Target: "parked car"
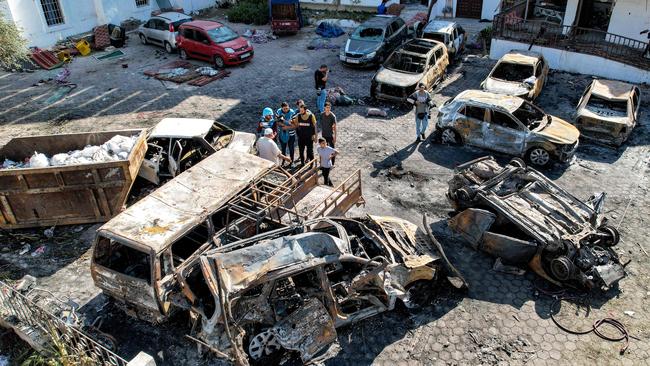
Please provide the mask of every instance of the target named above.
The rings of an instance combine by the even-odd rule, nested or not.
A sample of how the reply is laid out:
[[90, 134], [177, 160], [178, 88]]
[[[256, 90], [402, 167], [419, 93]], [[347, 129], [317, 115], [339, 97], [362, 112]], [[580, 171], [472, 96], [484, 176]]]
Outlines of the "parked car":
[[528, 100], [533, 100], [537, 98], [541, 92], [547, 80], [549, 67], [543, 56], [539, 53], [528, 51], [511, 51], [503, 56], [494, 67], [488, 76], [481, 84], [482, 89], [494, 93], [510, 95], [524, 98]]
[[235, 65], [250, 61], [253, 58], [254, 52], [251, 42], [238, 35], [234, 30], [218, 22], [201, 20], [188, 22], [181, 25], [177, 41], [180, 57], [185, 60], [190, 57], [214, 63], [217, 68], [221, 68], [227, 65]]
[[446, 47], [441, 42], [424, 39], [413, 39], [408, 41], [390, 55], [372, 79], [370, 93], [372, 98], [401, 103], [405, 102], [408, 96], [413, 93], [420, 82], [425, 83], [427, 89], [431, 89], [444, 78], [446, 68], [449, 63]]
[[422, 31], [420, 38], [435, 40], [443, 43], [447, 47], [447, 51], [451, 61], [461, 54], [464, 50], [466, 39], [466, 32], [458, 23], [454, 22], [439, 20], [433, 20], [427, 24]]
[[165, 118], [149, 131], [147, 142], [148, 147], [145, 158], [139, 171], [139, 176], [155, 184], [159, 184], [176, 176], [215, 152], [224, 148], [247, 153], [253, 152], [256, 139], [254, 134], [236, 131], [216, 121], [205, 119], [179, 118]]
[[573, 120], [575, 125], [581, 132], [582, 136], [608, 144], [619, 146], [627, 139], [637, 123], [640, 104], [640, 89], [634, 85], [618, 81], [600, 79], [592, 82], [586, 89], [578, 104]]
[[520, 157], [524, 157], [532, 164], [539, 167], [544, 167], [554, 159], [564, 163], [573, 156], [577, 148], [580, 132], [571, 124], [557, 117], [549, 115], [533, 104], [519, 97], [496, 94], [477, 90], [466, 90], [444, 104], [439, 110], [436, 133], [444, 144], [465, 144], [484, 148]]
[[295, 352], [304, 364], [317, 364], [335, 354], [337, 335], [336, 329], [391, 310], [400, 302], [407, 307], [417, 308], [428, 303], [436, 294], [440, 280], [445, 278], [445, 268], [441, 255], [416, 241], [417, 225], [397, 218], [368, 216], [361, 218], [323, 218], [295, 226], [266, 233], [207, 252], [201, 256], [202, 274], [187, 288], [201, 295], [192, 309], [201, 321], [201, 327], [196, 337], [206, 343], [216, 356], [240, 365], [256, 364], [274, 365], [289, 352]]
[[176, 12], [166, 12], [151, 18], [145, 23], [139, 27], [138, 34], [140, 39], [143, 44], [155, 44], [164, 47], [168, 53], [172, 53], [177, 48], [176, 41], [178, 34], [179, 27], [183, 24], [192, 21], [192, 17], [188, 15]]
[[541, 277], [556, 285], [591, 290], [606, 289], [616, 285], [626, 275], [624, 266], [613, 248], [621, 239], [618, 232], [601, 213], [603, 209], [605, 193], [592, 196], [585, 201], [580, 200], [537, 171], [526, 166], [521, 160], [517, 159], [502, 167], [491, 157], [483, 157], [458, 166], [449, 184], [448, 198], [458, 214], [449, 220], [449, 227], [470, 243], [474, 249], [480, 250], [498, 258], [506, 265], [527, 266]]
[[377, 15], [370, 18], [356, 28], [350, 35], [344, 46], [341, 49], [339, 58], [345, 65], [362, 66], [381, 64], [391, 52], [405, 41], [408, 35], [408, 30], [404, 21], [399, 17], [388, 15]]

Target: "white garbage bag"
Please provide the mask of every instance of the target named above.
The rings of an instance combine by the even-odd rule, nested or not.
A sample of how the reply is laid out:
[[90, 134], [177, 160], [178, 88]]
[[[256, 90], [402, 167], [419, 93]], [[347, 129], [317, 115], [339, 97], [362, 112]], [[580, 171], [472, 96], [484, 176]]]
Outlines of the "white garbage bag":
[[50, 160], [51, 166], [60, 166], [67, 165], [67, 161], [69, 160], [70, 156], [68, 153], [61, 153], [54, 155]]
[[49, 160], [45, 154], [34, 152], [34, 153], [30, 158], [29, 163], [29, 167], [32, 168], [41, 168], [45, 167], [50, 166]]

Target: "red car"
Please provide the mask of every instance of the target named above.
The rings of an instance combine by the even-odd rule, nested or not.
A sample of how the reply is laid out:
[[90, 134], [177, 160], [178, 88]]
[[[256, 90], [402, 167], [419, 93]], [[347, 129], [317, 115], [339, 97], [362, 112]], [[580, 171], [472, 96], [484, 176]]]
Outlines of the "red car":
[[227, 65], [237, 65], [251, 60], [254, 53], [252, 45], [250, 42], [240, 36], [229, 27], [218, 22], [201, 20], [184, 23], [180, 26], [178, 35], [176, 41], [180, 56], [183, 59], [190, 57], [207, 61], [213, 62], [216, 67], [221, 68]]

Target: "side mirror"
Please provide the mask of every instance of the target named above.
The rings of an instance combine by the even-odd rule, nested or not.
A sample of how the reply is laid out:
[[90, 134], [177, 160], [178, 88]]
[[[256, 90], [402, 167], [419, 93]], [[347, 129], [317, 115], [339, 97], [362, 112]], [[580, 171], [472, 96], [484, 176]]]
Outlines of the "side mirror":
[[207, 40], [203, 40], [202, 43], [208, 45], [211, 43]]

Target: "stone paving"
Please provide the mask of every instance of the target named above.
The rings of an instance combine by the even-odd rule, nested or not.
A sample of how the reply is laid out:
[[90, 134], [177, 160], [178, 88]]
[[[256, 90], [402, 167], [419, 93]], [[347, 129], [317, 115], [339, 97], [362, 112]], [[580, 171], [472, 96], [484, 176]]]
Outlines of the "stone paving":
[[[606, 214], [619, 226], [623, 239], [617, 250], [632, 261], [627, 268], [630, 276], [608, 294], [590, 297], [590, 316], [565, 301], [557, 318], [574, 329], [587, 329], [596, 318], [613, 317], [622, 321], [632, 336], [628, 351], [619, 356], [620, 343], [605, 342], [593, 334], [578, 336], [565, 333], [548, 318], [552, 298], [543, 294], [544, 283], [531, 274], [516, 276], [492, 271], [493, 259], [470, 249], [447, 229], [446, 221], [451, 208], [443, 196], [455, 165], [489, 153], [475, 148], [441, 146], [430, 141], [415, 144], [414, 112], [390, 108], [388, 118], [365, 118], [366, 106], [333, 107], [339, 119], [338, 157], [333, 173], [334, 184], [361, 168], [366, 206], [352, 210], [351, 215], [369, 213], [400, 216], [422, 225], [422, 213], [428, 214], [433, 230], [452, 261], [466, 277], [471, 287], [466, 293], [444, 287], [432, 305], [413, 314], [398, 310], [338, 331], [342, 352], [327, 365], [534, 364], [646, 364], [650, 354], [650, 323], [648, 319], [649, 276], [647, 232], [648, 198], [648, 87], [643, 87], [642, 117], [628, 144], [617, 151], [584, 144], [570, 165], [553, 167], [544, 172], [580, 198], [602, 190], [607, 190]], [[314, 28], [307, 29], [297, 35], [254, 46], [256, 53], [253, 63], [231, 69], [232, 76], [200, 88], [178, 85], [145, 77], [141, 71], [174, 59], [177, 55], [161, 56], [155, 47], [138, 45], [132, 36], [124, 60], [101, 62], [91, 58], [76, 59], [70, 66], [76, 88], [62, 100], [46, 104], [54, 90], [46, 85], [31, 86], [57, 72], [39, 71], [33, 74], [0, 74], [0, 144], [15, 136], [151, 126], [164, 117], [215, 118], [238, 129], [252, 131], [262, 108], [303, 97], [314, 111], [313, 69], [324, 62], [332, 67], [330, 86], [342, 86], [352, 97], [367, 98], [373, 70], [348, 69], [337, 62], [338, 50], [306, 50]], [[115, 334], [126, 353], [142, 348], [155, 355], [160, 365], [192, 364], [194, 345], [180, 338], [166, 343], [161, 339], [174, 325], [154, 328], [112, 314], [121, 329]], [[567, 119], [590, 78], [562, 73], [551, 73], [549, 82], [537, 103], [548, 112]], [[446, 82], [435, 91], [436, 106], [467, 88], [477, 88], [494, 62], [471, 55], [458, 65], [451, 67]], [[292, 65], [306, 65], [307, 72], [289, 71]], [[74, 285], [65, 285], [60, 290], [74, 296]], [[393, 166], [405, 171], [399, 178], [389, 171]], [[200, 361], [208, 365], [216, 362], [210, 359]], [[240, 32], [246, 27], [234, 25]], [[509, 158], [498, 156], [503, 163]], [[334, 42], [343, 43], [343, 36]]]

